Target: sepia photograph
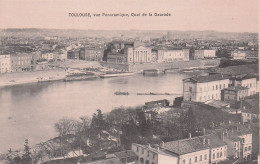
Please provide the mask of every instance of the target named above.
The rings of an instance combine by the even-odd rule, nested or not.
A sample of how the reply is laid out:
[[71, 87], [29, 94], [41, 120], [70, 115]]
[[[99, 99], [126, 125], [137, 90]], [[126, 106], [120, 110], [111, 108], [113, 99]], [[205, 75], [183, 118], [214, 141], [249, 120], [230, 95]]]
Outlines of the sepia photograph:
[[255, 164], [260, 163], [259, 124], [259, 30], [260, 0], [101, 0], [0, 0], [0, 164]]

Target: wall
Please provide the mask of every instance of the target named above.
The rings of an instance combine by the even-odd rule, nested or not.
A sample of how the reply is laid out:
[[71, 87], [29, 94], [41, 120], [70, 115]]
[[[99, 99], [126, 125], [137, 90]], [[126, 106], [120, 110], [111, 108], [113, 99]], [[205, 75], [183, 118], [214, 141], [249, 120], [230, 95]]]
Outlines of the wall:
[[181, 69], [185, 69], [193, 67], [215, 66], [217, 67], [220, 63], [220, 60], [218, 59], [209, 59], [205, 60], [205, 59], [203, 60], [197, 60], [183, 61], [179, 61], [164, 63], [147, 63], [139, 64], [141, 63], [130, 64], [112, 63], [101, 62], [101, 65], [106, 66], [117, 69], [128, 69], [128, 71], [133, 72], [143, 72], [143, 70], [158, 69], [162, 71], [166, 69], [177, 68]]

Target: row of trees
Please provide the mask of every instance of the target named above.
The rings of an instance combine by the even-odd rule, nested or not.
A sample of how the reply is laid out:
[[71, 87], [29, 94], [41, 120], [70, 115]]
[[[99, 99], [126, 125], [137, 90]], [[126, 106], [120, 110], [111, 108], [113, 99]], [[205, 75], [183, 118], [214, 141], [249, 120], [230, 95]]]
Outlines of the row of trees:
[[[163, 141], [165, 142], [187, 138], [190, 134], [193, 136], [201, 135], [202, 128], [208, 128], [212, 121], [216, 122], [220, 122], [227, 118], [217, 110], [209, 109], [205, 110], [198, 107], [194, 109], [190, 108], [187, 110], [179, 109], [180, 111], [176, 113], [176, 110], [171, 110], [162, 114], [159, 114], [152, 110], [145, 111], [142, 107], [130, 108], [121, 107], [111, 111], [111, 112], [105, 114], [99, 109], [91, 117], [87, 116], [80, 117], [78, 120], [66, 118], [59, 120], [55, 125], [55, 129], [59, 136], [53, 140], [56, 145], [47, 150], [43, 144], [41, 153], [44, 152], [51, 157], [60, 156], [65, 156], [69, 151], [78, 150], [83, 150], [83, 153], [90, 154], [96, 152], [113, 152], [131, 148], [131, 143], [148, 144], [159, 144]], [[24, 159], [29, 159], [31, 156], [30, 152], [26, 151]], [[28, 147], [28, 142], [25, 146], [26, 150]], [[38, 157], [42, 155], [37, 155]]]

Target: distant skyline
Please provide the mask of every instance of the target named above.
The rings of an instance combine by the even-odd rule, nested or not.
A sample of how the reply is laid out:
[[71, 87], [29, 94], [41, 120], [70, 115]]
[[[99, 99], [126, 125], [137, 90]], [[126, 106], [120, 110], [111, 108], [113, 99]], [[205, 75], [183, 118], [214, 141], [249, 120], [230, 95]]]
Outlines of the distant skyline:
[[[228, 0], [173, 0], [141, 0], [105, 0], [101, 1], [93, 0], [22, 0], [0, 0], [0, 29], [11, 28], [36, 28], [59, 29], [80, 29], [87, 30], [91, 29], [98, 30], [129, 30], [133, 29], [138, 30], [154, 30], [187, 31], [208, 31], [231, 32], [249, 32], [258, 33], [258, 6], [259, 8], [258, 0], [238, 0], [234, 1]], [[148, 13], [171, 13], [170, 17], [130, 17], [132, 16], [126, 18], [118, 17], [81, 18], [69, 17], [69, 13], [88, 13], [86, 12], [95, 13]]]

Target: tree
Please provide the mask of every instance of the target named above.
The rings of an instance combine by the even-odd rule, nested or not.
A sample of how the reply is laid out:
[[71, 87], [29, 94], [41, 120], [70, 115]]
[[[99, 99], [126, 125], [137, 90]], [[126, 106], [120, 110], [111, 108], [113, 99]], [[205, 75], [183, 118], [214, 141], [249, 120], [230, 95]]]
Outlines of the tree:
[[76, 128], [78, 124], [78, 122], [72, 119], [65, 118], [61, 118], [63, 119], [59, 120], [59, 122], [55, 123], [55, 129], [59, 134], [60, 137], [63, 137], [69, 134], [75, 134]]
[[182, 127], [183, 135], [184, 137], [188, 137], [190, 132], [192, 136], [196, 135], [196, 132], [197, 124], [195, 115], [193, 113], [192, 108], [189, 108], [188, 112], [184, 113], [181, 114], [180, 118], [180, 122]]
[[25, 140], [24, 149], [24, 154], [22, 156], [22, 163], [31, 163], [32, 160], [31, 155], [30, 149], [28, 141], [28, 139]]

